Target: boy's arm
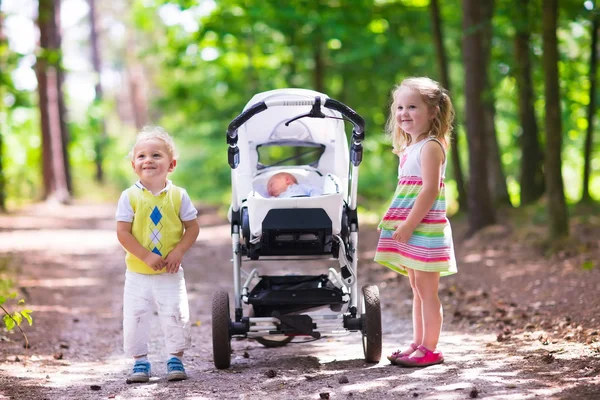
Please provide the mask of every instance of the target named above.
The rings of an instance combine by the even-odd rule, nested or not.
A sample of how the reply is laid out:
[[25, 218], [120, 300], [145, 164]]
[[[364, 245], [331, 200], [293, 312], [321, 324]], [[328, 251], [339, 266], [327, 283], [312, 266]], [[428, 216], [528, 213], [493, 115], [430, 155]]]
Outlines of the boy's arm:
[[165, 267], [165, 261], [157, 254], [153, 253], [142, 246], [132, 234], [132, 222], [117, 221], [117, 237], [122, 246], [129, 252], [144, 262], [154, 270], [159, 270]]
[[180, 242], [175, 247], [167, 256], [165, 260], [167, 265], [167, 272], [172, 273], [176, 273], [179, 269], [183, 256], [191, 247], [195, 242], [199, 234], [199, 226], [197, 218], [189, 221], [182, 221], [185, 227], [185, 231]]

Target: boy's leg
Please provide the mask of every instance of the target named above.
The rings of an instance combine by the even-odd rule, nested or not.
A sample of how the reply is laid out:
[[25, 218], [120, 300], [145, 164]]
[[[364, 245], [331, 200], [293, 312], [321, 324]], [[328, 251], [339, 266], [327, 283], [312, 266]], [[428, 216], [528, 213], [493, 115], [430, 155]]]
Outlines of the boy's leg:
[[166, 349], [170, 356], [168, 363], [168, 380], [178, 380], [187, 379], [182, 361], [183, 352], [191, 346], [191, 333], [189, 319], [189, 307], [183, 269], [181, 267], [176, 274], [162, 274], [155, 287], [155, 296], [158, 308], [158, 312], [161, 325], [165, 339]]
[[150, 364], [147, 359], [149, 336], [150, 338], [150, 322], [152, 306], [152, 289], [150, 281], [151, 276], [126, 271], [126, 275], [124, 291], [123, 321], [124, 343], [124, 350], [127, 355], [133, 356], [136, 361], [131, 375], [130, 376], [130, 381], [137, 382], [145, 382], [149, 380], [150, 372]]

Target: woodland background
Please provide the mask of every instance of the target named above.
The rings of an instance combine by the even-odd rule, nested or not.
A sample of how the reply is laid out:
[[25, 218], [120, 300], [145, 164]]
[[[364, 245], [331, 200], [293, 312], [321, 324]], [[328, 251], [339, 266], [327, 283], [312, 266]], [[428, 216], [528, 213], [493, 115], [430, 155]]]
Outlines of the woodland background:
[[46, 200], [68, 203], [76, 199], [113, 201], [134, 179], [126, 156], [137, 130], [145, 124], [160, 124], [174, 135], [182, 156], [173, 177], [198, 202], [227, 206], [230, 196], [230, 172], [226, 160], [225, 128], [255, 93], [282, 87], [312, 88], [344, 102], [365, 118], [368, 127], [359, 186], [360, 212], [367, 221], [378, 219], [394, 188], [397, 160], [383, 129], [389, 111], [390, 91], [406, 76], [425, 75], [440, 81], [450, 92], [458, 113], [448, 181], [450, 213], [466, 215], [471, 233], [496, 222], [498, 209], [530, 206], [520, 217], [548, 224], [551, 240], [567, 236], [570, 211], [577, 203], [589, 204], [600, 197], [600, 170], [597, 109], [598, 4], [590, 0], [485, 0], [354, 0], [277, 1], [149, 0], [1, 0], [0, 12], [0, 208], [7, 213], [28, 203]]
[[[136, 179], [127, 157], [137, 131], [146, 124], [161, 125], [174, 136], [181, 155], [172, 179], [187, 189], [200, 211], [201, 238], [190, 252], [189, 284], [197, 338], [209, 337], [209, 298], [215, 287], [230, 285], [231, 240], [225, 217], [231, 194], [225, 130], [255, 93], [285, 87], [316, 89], [348, 105], [365, 118], [367, 125], [358, 191], [361, 228], [361, 277], [382, 287], [387, 351], [405, 338], [410, 326], [409, 307], [390, 307], [410, 304], [408, 282], [374, 264], [373, 253], [378, 236], [375, 227], [396, 187], [397, 159], [384, 132], [392, 87], [408, 76], [428, 76], [448, 87], [458, 114], [447, 179], [447, 197], [461, 273], [444, 280], [439, 293], [446, 307], [445, 334], [452, 361], [444, 365], [458, 373], [428, 373], [429, 382], [413, 379], [412, 372], [364, 367], [361, 357], [306, 368], [298, 375], [298, 365], [311, 360], [290, 347], [271, 354], [255, 348], [238, 348], [237, 381], [244, 392], [265, 398], [280, 392], [282, 380], [265, 380], [261, 367], [276, 368], [283, 380], [296, 379], [288, 397], [317, 396], [328, 381], [303, 376], [329, 376], [330, 368], [341, 368], [357, 386], [355, 398], [378, 398], [392, 389], [411, 398], [420, 393], [440, 397], [427, 386], [462, 387], [453, 398], [464, 398], [467, 390], [476, 395], [528, 395], [546, 398], [599, 398], [600, 349], [599, 298], [590, 294], [600, 290], [600, 169], [598, 70], [600, 3], [590, 0], [110, 0], [0, 0], [0, 305], [7, 331], [0, 330], [0, 388], [13, 398], [90, 398], [90, 382], [103, 384], [97, 395], [120, 393], [127, 399], [138, 391], [123, 381], [130, 366], [120, 353], [123, 255], [114, 234], [114, 207], [120, 192]], [[238, 394], [227, 373], [213, 374], [211, 343], [199, 339], [192, 371], [194, 384], [173, 389], [164, 382], [142, 388], [150, 397], [167, 390], [172, 394]], [[33, 346], [14, 328], [32, 317], [35, 325], [23, 327]]]

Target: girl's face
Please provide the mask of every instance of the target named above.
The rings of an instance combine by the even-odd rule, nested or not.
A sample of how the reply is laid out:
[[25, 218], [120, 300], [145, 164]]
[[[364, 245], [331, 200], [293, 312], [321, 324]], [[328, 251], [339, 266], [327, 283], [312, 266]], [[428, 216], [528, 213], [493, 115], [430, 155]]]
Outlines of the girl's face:
[[424, 101], [422, 95], [416, 90], [405, 87], [401, 87], [396, 96], [395, 100], [396, 112], [395, 117], [397, 122], [401, 129], [412, 137], [414, 143], [420, 135], [426, 133], [430, 130], [432, 117], [433, 118], [434, 114]]
[[165, 142], [159, 139], [149, 139], [141, 142], [136, 145], [133, 152], [132, 166], [135, 172], [145, 186], [153, 183], [158, 184], [166, 182], [167, 175], [175, 168], [176, 161], [172, 159], [167, 146]]

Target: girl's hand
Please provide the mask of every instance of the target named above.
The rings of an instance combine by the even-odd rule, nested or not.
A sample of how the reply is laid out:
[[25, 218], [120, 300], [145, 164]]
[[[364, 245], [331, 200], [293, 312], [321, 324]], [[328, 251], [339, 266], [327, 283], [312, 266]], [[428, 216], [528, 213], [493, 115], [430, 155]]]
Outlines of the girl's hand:
[[167, 272], [169, 273], [173, 273], [174, 274], [178, 272], [183, 256], [183, 254], [176, 250], [172, 250], [167, 256], [165, 260], [165, 263], [167, 268]]
[[155, 253], [150, 252], [144, 259], [143, 261], [155, 271], [159, 271], [164, 268], [166, 264], [162, 257]]
[[401, 222], [398, 226], [392, 236], [393, 239], [398, 242], [403, 243], [407, 243], [410, 238], [413, 234], [414, 228], [412, 228], [405, 222]]

